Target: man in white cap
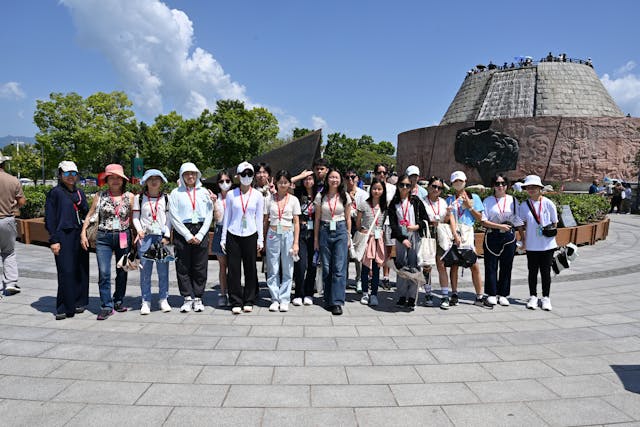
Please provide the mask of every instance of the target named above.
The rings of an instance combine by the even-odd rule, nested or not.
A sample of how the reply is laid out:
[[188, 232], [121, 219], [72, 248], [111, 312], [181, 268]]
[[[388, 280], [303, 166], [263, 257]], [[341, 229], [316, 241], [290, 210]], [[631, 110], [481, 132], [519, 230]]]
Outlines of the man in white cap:
[[25, 204], [26, 200], [19, 180], [13, 176], [5, 172], [4, 167], [6, 161], [11, 160], [11, 156], [4, 156], [0, 151], [0, 246], [1, 260], [3, 268], [3, 274], [2, 281], [3, 293], [10, 295], [21, 292], [18, 283], [18, 267], [15, 252], [16, 226], [14, 212]]
[[405, 173], [409, 178], [412, 186], [410, 190], [412, 195], [416, 196], [426, 204], [428, 193], [426, 189], [418, 185], [418, 181], [420, 177], [420, 171], [418, 167], [414, 165], [412, 165], [407, 168]]

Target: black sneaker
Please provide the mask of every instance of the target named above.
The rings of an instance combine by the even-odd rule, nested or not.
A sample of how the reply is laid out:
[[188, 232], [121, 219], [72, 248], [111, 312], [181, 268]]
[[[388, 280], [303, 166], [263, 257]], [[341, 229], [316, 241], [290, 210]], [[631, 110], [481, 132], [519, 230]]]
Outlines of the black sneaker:
[[129, 310], [131, 308], [124, 306], [124, 305], [122, 301], [117, 301], [119, 302], [116, 302], [114, 307], [115, 311], [120, 312], [125, 312]]
[[410, 310], [414, 310], [415, 306], [416, 306], [415, 299], [413, 298], [408, 298], [406, 305]]
[[403, 306], [405, 305], [407, 301], [406, 297], [400, 297], [396, 303], [397, 306]]
[[432, 307], [434, 304], [433, 300], [433, 296], [429, 293], [425, 296], [424, 305], [427, 306]]
[[114, 310], [108, 307], [104, 307], [106, 308], [102, 308], [100, 312], [97, 317], [97, 320], [105, 320], [109, 317], [114, 314]]
[[21, 292], [21, 288], [17, 284], [15, 285], [10, 285], [6, 286], [5, 291], [5, 295], [11, 296], [9, 295], [14, 295]]
[[440, 308], [443, 310], [448, 310], [450, 307], [450, 300], [448, 296], [444, 296], [441, 301]]
[[474, 305], [479, 306], [483, 306], [485, 305], [485, 301], [483, 297], [480, 297], [476, 296], [474, 303]]
[[67, 318], [67, 317], [66, 313], [58, 313], [55, 315], [55, 319], [58, 320], [63, 320]]
[[86, 309], [86, 307], [82, 306], [78, 307], [75, 308], [75, 313], [79, 314], [84, 313], [84, 312]]
[[391, 289], [389, 280], [387, 277], [386, 279], [382, 279], [381, 284], [382, 288], [386, 290], [390, 290]]
[[457, 306], [459, 303], [459, 298], [457, 294], [458, 293], [452, 293], [450, 299], [450, 306]]

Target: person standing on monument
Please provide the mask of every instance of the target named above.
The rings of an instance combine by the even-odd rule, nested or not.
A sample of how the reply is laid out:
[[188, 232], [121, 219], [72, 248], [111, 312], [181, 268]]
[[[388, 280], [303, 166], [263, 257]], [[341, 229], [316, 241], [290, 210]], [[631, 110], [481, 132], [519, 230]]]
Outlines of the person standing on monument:
[[5, 295], [12, 295], [20, 292], [21, 290], [18, 284], [18, 268], [15, 251], [15, 243], [17, 235], [16, 223], [14, 215], [16, 210], [25, 205], [26, 201], [21, 185], [18, 179], [11, 175], [5, 172], [5, 165], [6, 161], [11, 160], [11, 156], [4, 156], [0, 151], [0, 249], [3, 271], [2, 286], [2, 290]]

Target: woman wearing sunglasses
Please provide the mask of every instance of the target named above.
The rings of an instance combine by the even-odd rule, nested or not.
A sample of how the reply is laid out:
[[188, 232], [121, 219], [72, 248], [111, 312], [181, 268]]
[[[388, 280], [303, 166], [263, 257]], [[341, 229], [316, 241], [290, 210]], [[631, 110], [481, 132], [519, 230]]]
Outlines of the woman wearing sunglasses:
[[502, 306], [510, 306], [509, 300], [512, 268], [516, 249], [516, 238], [515, 231], [524, 224], [517, 214], [517, 206], [514, 197], [507, 194], [509, 182], [505, 175], [499, 174], [493, 177], [491, 183], [494, 193], [483, 201], [486, 220], [482, 220], [482, 225], [487, 229], [484, 242], [485, 290], [487, 297], [485, 301], [486, 305], [493, 306], [498, 304]]
[[[221, 248], [227, 253], [228, 267], [227, 281], [232, 313], [236, 315], [242, 312], [252, 312], [256, 301], [258, 284], [256, 263], [258, 254], [264, 246], [263, 231], [264, 198], [260, 192], [253, 189], [254, 167], [246, 161], [238, 164], [237, 171], [241, 186], [227, 193], [222, 235], [221, 240]], [[241, 262], [244, 268], [245, 282], [244, 288], [241, 286]]]
[[88, 251], [81, 247], [80, 240], [82, 222], [89, 208], [85, 193], [76, 187], [77, 167], [73, 161], [62, 161], [58, 166], [58, 185], [49, 191], [46, 198], [45, 213], [45, 226], [49, 234], [50, 247], [55, 257], [58, 280], [58, 285], [56, 307], [56, 320], [62, 320], [84, 311], [88, 303], [89, 279], [89, 256]]
[[216, 224], [213, 239], [212, 248], [212, 252], [217, 258], [219, 265], [219, 277], [220, 291], [217, 305], [220, 307], [225, 307], [229, 305], [227, 286], [227, 259], [226, 255], [222, 249], [221, 244], [224, 214], [226, 209], [226, 197], [228, 192], [232, 186], [232, 182], [231, 177], [226, 170], [222, 170], [216, 177], [216, 183], [219, 189], [216, 202], [215, 216], [214, 218]]

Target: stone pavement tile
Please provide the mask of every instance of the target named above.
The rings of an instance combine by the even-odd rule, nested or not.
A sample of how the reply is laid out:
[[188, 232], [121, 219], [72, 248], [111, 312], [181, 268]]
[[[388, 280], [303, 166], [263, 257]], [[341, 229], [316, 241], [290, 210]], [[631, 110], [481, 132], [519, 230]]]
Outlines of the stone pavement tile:
[[431, 353], [435, 356], [438, 362], [443, 363], [459, 363], [482, 362], [500, 361], [498, 357], [488, 349], [479, 347], [471, 349], [465, 348], [435, 349], [430, 349]]
[[620, 385], [609, 380], [603, 375], [594, 374], [594, 375], [569, 376], [550, 378], [539, 378], [538, 381], [557, 394], [564, 398], [577, 397], [588, 397], [607, 396], [618, 393], [624, 392], [624, 388]]
[[529, 360], [525, 361], [493, 362], [480, 364], [497, 379], [500, 380], [523, 379], [535, 379], [551, 377], [562, 377], [562, 374], [542, 362], [538, 360]]
[[33, 327], [7, 325], [0, 328], [0, 339], [36, 340], [42, 339], [53, 332], [51, 329], [45, 329]]
[[0, 343], [0, 354], [4, 355], [23, 356], [37, 356], [54, 346], [55, 344], [45, 342], [7, 339]]
[[605, 314], [591, 315], [585, 316], [585, 318], [596, 322], [600, 324], [605, 325], [631, 323], [637, 323], [639, 319], [635, 319], [632, 317], [626, 316], [622, 314], [616, 313], [611, 313], [605, 312]]
[[298, 408], [294, 409], [280, 408], [265, 408], [262, 427], [272, 427], [291, 426], [310, 427], [315, 426], [319, 427], [334, 426], [354, 427], [358, 426], [353, 409], [349, 408]]
[[475, 403], [479, 401], [475, 394], [463, 383], [458, 383], [451, 382], [447, 383], [409, 384], [389, 385], [399, 406], [436, 405], [459, 404]]
[[544, 401], [537, 401], [527, 402], [527, 405], [549, 424], [566, 426], [573, 425], [595, 425], [600, 424], [632, 421], [632, 419], [624, 413], [602, 399], [598, 398], [578, 398], [574, 399], [559, 399]]
[[490, 403], [459, 405], [451, 405], [443, 406], [443, 410], [455, 426], [467, 426], [471, 427], [482, 426], [547, 426], [547, 424], [540, 418], [528, 407], [524, 403], [516, 402], [508, 403]]
[[449, 337], [450, 341], [454, 344], [455, 347], [489, 347], [507, 345], [510, 343], [499, 334], [486, 333], [474, 334], [458, 335], [453, 335]]
[[296, 337], [294, 338], [282, 337], [277, 339], [277, 350], [337, 350], [337, 345], [335, 338], [318, 338]]
[[56, 369], [66, 362], [65, 361], [52, 359], [28, 357], [22, 357], [8, 356], [3, 358], [0, 364], [0, 374], [25, 376], [30, 377], [43, 377]]
[[402, 325], [398, 325], [386, 326], [376, 325], [378, 326], [356, 326], [357, 331], [360, 336], [369, 336], [373, 337], [386, 336], [394, 337], [401, 336], [414, 336], [410, 329], [406, 326]]
[[39, 327], [46, 323], [48, 323], [51, 319], [52, 314], [48, 313], [46, 315], [42, 314], [38, 316], [34, 315], [22, 315], [12, 314], [5, 318], [0, 318], [0, 325], [7, 326]]
[[480, 381], [487, 381], [496, 379], [492, 375], [479, 364], [475, 363], [461, 363], [457, 364], [420, 365], [414, 366], [416, 370], [421, 376], [425, 383], [445, 383], [450, 382], [455, 383], [459, 382]]
[[224, 407], [303, 407], [310, 407], [310, 391], [309, 386], [305, 385], [232, 385], [223, 404]]
[[426, 325], [431, 324], [424, 315], [417, 315], [407, 314], [403, 313], [403, 314], [395, 316], [380, 316], [379, 319], [382, 325], [388, 326], [403, 325]]
[[380, 349], [391, 349], [396, 348], [395, 340], [390, 337], [337, 337], [335, 339], [339, 350], [357, 350]]
[[640, 336], [632, 336], [630, 337], [625, 337], [602, 340], [600, 342], [606, 345], [616, 352], [631, 352], [640, 351]]
[[169, 364], [184, 365], [234, 365], [236, 362], [240, 353], [240, 350], [209, 350], [181, 349], [176, 351], [172, 358], [169, 360]]
[[559, 355], [543, 345], [506, 345], [508, 346], [492, 347], [489, 349], [501, 359], [505, 361], [526, 360], [548, 359], [561, 357]]
[[346, 316], [335, 316], [331, 317], [334, 326], [381, 326], [381, 323], [379, 317], [374, 315], [368, 316]]
[[275, 350], [278, 340], [277, 338], [261, 337], [221, 337], [216, 346], [216, 350]]
[[378, 408], [356, 408], [355, 411], [358, 422], [360, 426], [378, 427], [389, 427], [389, 425], [394, 425], [406, 427], [415, 426], [426, 426], [424, 425], [439, 427], [452, 425], [447, 416], [439, 406], [426, 406], [404, 407], [386, 407]]
[[577, 342], [572, 340], [567, 342], [557, 343], [549, 343], [544, 346], [564, 357], [570, 357], [593, 356], [615, 353], [610, 347], [603, 343], [598, 341], [581, 341]]
[[304, 326], [287, 326], [255, 325], [251, 327], [249, 334], [250, 337], [302, 337], [304, 332]]
[[177, 336], [167, 335], [169, 336], [157, 338], [157, 342], [153, 346], [153, 348], [160, 349], [214, 349], [220, 340], [218, 337], [198, 336], [186, 335]]
[[610, 373], [612, 369], [609, 363], [601, 357], [597, 356], [588, 356], [584, 357], [577, 357], [542, 360], [548, 365], [562, 373], [564, 375], [580, 375], [606, 373]]
[[55, 401], [85, 403], [104, 404], [130, 405], [134, 404], [150, 385], [150, 383], [113, 381], [76, 381], [52, 399]]
[[329, 351], [319, 351], [311, 350], [305, 352], [305, 366], [354, 366], [371, 365], [372, 363], [368, 353], [364, 350], [351, 350]]
[[[232, 325], [234, 322], [235, 318], [228, 313], [227, 311], [222, 314], [216, 313], [211, 315], [205, 316], [192, 316], [188, 315], [186, 316], [182, 313], [176, 313], [176, 323], [188, 324], [209, 325], [223, 326]], [[179, 307], [175, 307], [174, 311], [179, 311]]]
[[437, 362], [430, 352], [428, 350], [418, 349], [410, 349], [408, 350], [369, 350], [369, 355], [373, 364], [376, 365], [389, 365], [396, 366], [422, 364], [436, 364]]
[[174, 349], [152, 350], [145, 348], [118, 347], [120, 348], [113, 348], [104, 356], [102, 360], [107, 361], [119, 361], [131, 363], [144, 363], [148, 364], [161, 363], [168, 363], [173, 357], [178, 350]]
[[114, 349], [113, 347], [77, 344], [58, 344], [41, 354], [40, 357], [70, 360], [101, 360]]
[[621, 337], [636, 336], [640, 335], [640, 326], [633, 324], [615, 324], [611, 325], [606, 325], [593, 327], [592, 329], [598, 332], [605, 334], [610, 337]]
[[66, 425], [71, 427], [118, 426], [127, 426], [138, 427], [142, 425], [161, 425], [167, 418], [171, 412], [171, 408], [159, 406], [141, 406], [87, 405]]
[[517, 321], [511, 321], [509, 322], [485, 322], [467, 323], [459, 324], [458, 326], [464, 333], [469, 334], [499, 334], [511, 332], [515, 330], [510, 326]]
[[[182, 325], [161, 324], [157, 323], [148, 324], [140, 322], [122, 321], [110, 321], [111, 319], [106, 320], [108, 321], [97, 321], [86, 329], [88, 331], [94, 331], [118, 333], [137, 333], [141, 332], [145, 334], [162, 333], [177, 333], [176, 328], [184, 326]], [[184, 328], [188, 328], [191, 326], [187, 326]], [[160, 332], [164, 330], [165, 332]]]
[[630, 417], [636, 420], [640, 420], [640, 394], [636, 393], [626, 392], [628, 393], [620, 393], [610, 396], [606, 396], [601, 398], [626, 414]]
[[545, 322], [549, 323], [560, 328], [578, 328], [585, 327], [598, 326], [598, 323], [585, 317], [561, 317], [563, 318], [550, 319]]
[[259, 351], [245, 351], [243, 350], [237, 360], [236, 365], [243, 366], [304, 366], [304, 351], [271, 351], [267, 350]]
[[243, 314], [239, 316], [234, 316], [230, 314], [233, 319], [233, 326], [245, 325], [254, 326], [254, 325], [271, 326], [279, 326], [283, 324], [283, 316], [278, 313], [268, 313], [268, 315], [259, 315], [253, 313], [249, 314]]
[[359, 336], [355, 326], [304, 326], [304, 337], [354, 337]]
[[63, 426], [76, 414], [85, 406], [80, 404], [49, 402], [42, 402], [19, 400], [4, 400], [0, 402], [0, 413], [2, 413], [2, 425], [7, 427], [14, 426]]
[[476, 314], [470, 314], [469, 316], [478, 322], [501, 322], [508, 323], [508, 322], [520, 320], [520, 318], [514, 315], [514, 308], [504, 308], [500, 306], [496, 306], [492, 311], [487, 310]]
[[[205, 325], [201, 326], [193, 324], [185, 324], [181, 323], [177, 324], [159, 323], [151, 323], [149, 324], [139, 324], [143, 326], [137, 331], [120, 331], [123, 332], [140, 332], [141, 334], [164, 335], [185, 335], [198, 334], [198, 331], [203, 328], [210, 331], [214, 331], [227, 328], [229, 326]], [[202, 334], [205, 335], [217, 335], [213, 333]]]
[[146, 364], [120, 363], [107, 363], [91, 361], [69, 361], [59, 368], [49, 374], [48, 377], [53, 378], [60, 378], [84, 380], [105, 381], [157, 382], [176, 383], [192, 383], [203, 368], [199, 366], [187, 366], [172, 364], [166, 365], [158, 364], [154, 365]]
[[613, 353], [605, 355], [601, 355], [600, 357], [611, 365], [632, 365], [636, 366], [636, 367], [640, 365], [640, 351], [636, 351], [632, 352], [618, 353]]
[[413, 366], [348, 366], [345, 368], [349, 380], [349, 384], [400, 384], [423, 383], [422, 379]]
[[552, 319], [528, 319], [526, 320], [517, 320], [508, 322], [508, 326], [513, 330], [518, 331], [516, 332], [531, 331], [554, 330], [558, 329], [558, 326], [551, 322]]
[[[457, 325], [467, 323], [477, 323], [476, 319], [469, 314], [456, 313], [457, 307], [452, 308], [454, 309], [443, 312], [440, 310], [431, 312], [430, 315], [426, 316], [427, 320], [434, 325], [442, 325], [446, 324]], [[470, 313], [473, 314], [479, 314], [477, 313]]]
[[521, 310], [515, 311], [513, 313], [514, 316], [522, 320], [547, 320], [555, 318], [559, 318], [560, 316], [556, 314], [557, 309], [553, 312], [549, 312], [541, 310], [529, 310], [524, 307], [524, 304], [526, 304], [526, 299], [523, 299], [523, 304]]
[[[264, 412], [263, 408], [199, 408], [175, 407], [162, 426], [173, 426], [177, 427], [192, 426], [211, 426], [215, 422], [215, 427], [222, 427], [253, 426], [257, 427], [261, 426]], [[285, 409], [280, 408], [278, 409], [284, 411]]]
[[38, 378], [14, 376], [5, 376], [0, 379], [0, 398], [32, 400], [38, 400], [42, 401], [49, 400], [73, 383], [73, 381], [63, 379], [43, 378]]
[[88, 329], [96, 323], [95, 315], [91, 314], [90, 318], [85, 317], [83, 319], [81, 314], [76, 314], [73, 319], [68, 319], [64, 321], [56, 321], [53, 317], [47, 322], [44, 323], [39, 327], [46, 328], [62, 330], [68, 329], [69, 330], [84, 330]]
[[283, 325], [300, 326], [329, 326], [333, 325], [332, 319], [327, 316], [288, 316], [283, 318]]
[[[554, 308], [554, 312], [559, 318], [549, 319], [548, 320], [555, 323], [556, 322], [560, 323], [560, 319], [566, 318], [570, 319], [575, 318], [581, 318], [586, 315], [592, 315], [600, 313], [599, 306], [594, 306], [590, 304], [584, 305], [576, 305], [571, 299], [571, 294], [569, 294], [568, 298], [570, 305], [565, 307], [560, 310]], [[554, 306], [556, 305], [555, 298], [554, 300]]]
[[229, 386], [225, 385], [183, 384], [160, 384], [152, 384], [135, 403], [139, 405], [197, 407], [203, 406], [208, 407], [220, 407], [225, 397]]
[[218, 337], [227, 336], [235, 337], [240, 336], [248, 336], [251, 326], [247, 325], [224, 325], [220, 326], [202, 325], [203, 326], [198, 326], [193, 335], [214, 336], [220, 336]]
[[444, 323], [446, 324], [430, 325], [407, 325], [410, 331], [416, 336], [425, 336], [442, 335], [444, 334], [449, 336], [462, 334], [464, 333], [458, 325]]
[[345, 407], [373, 407], [395, 405], [394, 397], [388, 385], [313, 385], [311, 388], [311, 401], [313, 407], [326, 407], [330, 408]]
[[467, 383], [470, 389], [484, 402], [491, 402], [495, 403], [506, 402], [519, 402], [533, 400], [555, 399], [559, 396], [538, 382], [530, 379], [523, 379], [521, 380], [489, 381], [479, 382], [471, 382]]
[[[442, 348], [449, 348], [455, 346], [449, 336], [440, 335], [442, 336], [432, 335], [434, 336], [405, 337], [394, 337], [393, 340], [398, 348], [403, 349], [419, 349]], [[389, 349], [391, 346], [381, 347], [380, 349]]]
[[273, 379], [273, 384], [307, 385], [326, 384], [348, 384], [345, 368], [341, 366], [306, 366], [304, 367], [276, 367]]
[[195, 382], [199, 384], [271, 384], [274, 370], [273, 367], [236, 366], [205, 366], [202, 369]]

